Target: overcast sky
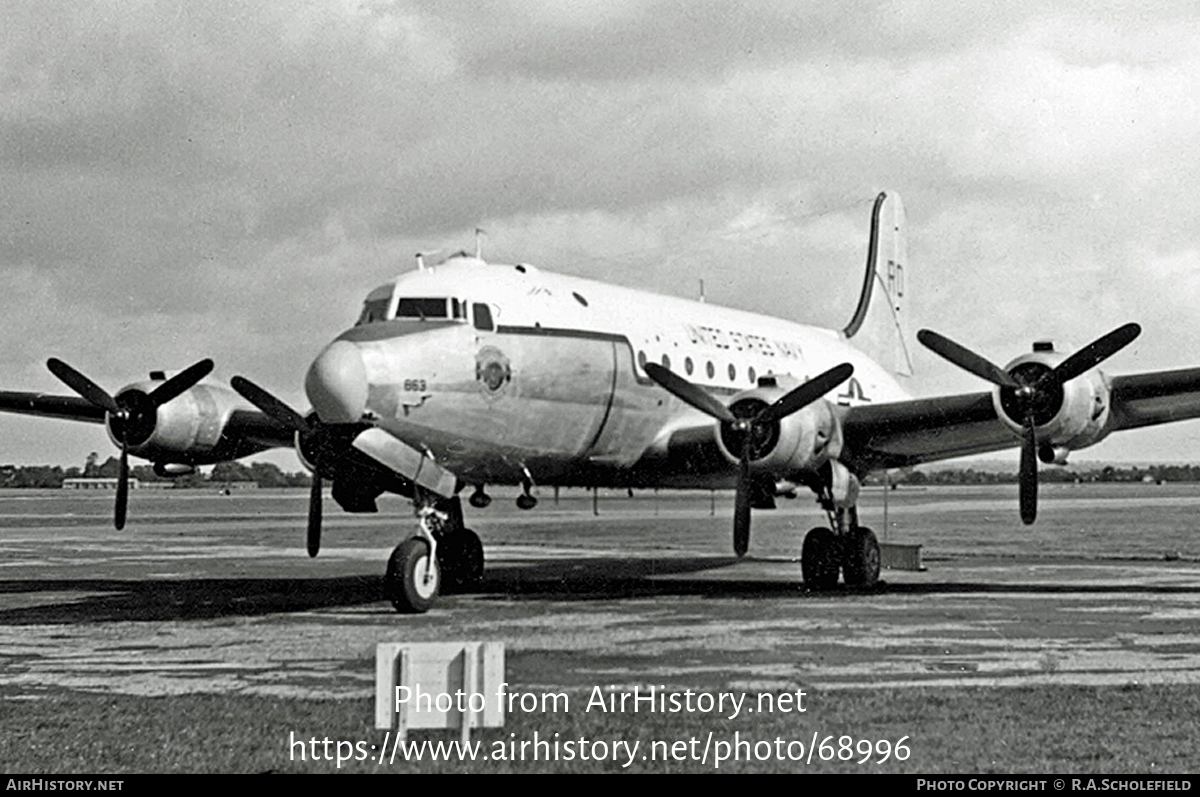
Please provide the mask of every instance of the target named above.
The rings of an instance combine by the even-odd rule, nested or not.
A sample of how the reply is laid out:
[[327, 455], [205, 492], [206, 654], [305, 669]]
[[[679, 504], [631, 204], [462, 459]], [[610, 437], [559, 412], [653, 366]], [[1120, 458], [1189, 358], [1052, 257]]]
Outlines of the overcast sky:
[[[320, 348], [354, 320], [366, 291], [411, 267], [417, 250], [471, 248], [475, 226], [486, 228], [485, 256], [692, 297], [702, 276], [710, 301], [833, 327], [847, 322], [858, 290], [872, 198], [882, 188], [901, 193], [908, 209], [912, 330], [927, 325], [1003, 363], [1043, 337], [1079, 346], [1132, 319], [1144, 325], [1143, 337], [1108, 363], [1113, 374], [1200, 364], [1200, 19], [1193, 0], [1174, 2], [697, 2], [379, 2], [348, 0], [242, 2], [6, 0], [0, 19], [0, 383], [5, 389], [68, 392], [44, 367], [48, 356], [62, 358], [112, 390], [157, 368], [176, 370], [211, 355], [221, 381], [242, 373], [301, 407], [303, 372]], [[99, 427], [8, 416], [0, 420], [0, 462], [81, 464], [90, 450], [114, 451]], [[1081, 458], [1200, 461], [1199, 422], [1112, 438]], [[917, 394], [976, 391], [982, 384], [928, 353], [917, 352]]]

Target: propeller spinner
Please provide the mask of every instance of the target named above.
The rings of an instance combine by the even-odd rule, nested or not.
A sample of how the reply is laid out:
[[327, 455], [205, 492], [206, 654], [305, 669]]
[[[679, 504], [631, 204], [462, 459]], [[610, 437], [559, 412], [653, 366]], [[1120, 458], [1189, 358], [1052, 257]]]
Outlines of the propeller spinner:
[[114, 518], [115, 529], [124, 529], [127, 515], [129, 470], [128, 453], [131, 442], [135, 445], [142, 443], [154, 433], [158, 408], [192, 388], [213, 370], [214, 364], [211, 359], [201, 360], [166, 381], [147, 394], [139, 390], [128, 390], [114, 397], [78, 371], [60, 360], [52, 358], [46, 363], [49, 370], [69, 387], [85, 399], [108, 413], [110, 429], [121, 446]]
[[1132, 342], [1142, 331], [1137, 323], [1128, 323], [1105, 335], [1071, 355], [1053, 369], [1026, 369], [1018, 366], [1007, 372], [981, 356], [930, 330], [920, 330], [917, 335], [919, 342], [935, 353], [959, 367], [1000, 387], [1004, 398], [1021, 420], [1022, 427], [1019, 475], [1019, 499], [1021, 520], [1027, 525], [1036, 521], [1038, 480], [1036, 429], [1039, 411], [1046, 406], [1054, 403], [1064, 384], [1096, 366]]
[[673, 395], [741, 434], [741, 440], [735, 498], [733, 542], [735, 552], [739, 557], [745, 554], [749, 546], [752, 484], [750, 468], [754, 441], [767, 428], [817, 400], [853, 375], [853, 365], [846, 363], [836, 366], [797, 387], [752, 417], [740, 418], [735, 416], [728, 407], [700, 387], [686, 380], [662, 366], [648, 362], [643, 368], [648, 376]]

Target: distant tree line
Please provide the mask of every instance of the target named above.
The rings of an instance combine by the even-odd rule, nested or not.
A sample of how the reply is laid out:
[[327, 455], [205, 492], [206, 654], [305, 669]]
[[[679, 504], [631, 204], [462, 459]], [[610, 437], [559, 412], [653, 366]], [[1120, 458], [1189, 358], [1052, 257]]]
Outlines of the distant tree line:
[[[1109, 465], [1090, 467], [1040, 467], [1039, 481], [1046, 483], [1085, 483], [1200, 482], [1200, 465], [1159, 465], [1122, 467]], [[923, 485], [1011, 484], [1018, 481], [1017, 469], [1015, 463], [1011, 471], [967, 468], [950, 468], [928, 472], [919, 470], [890, 472], [889, 481], [894, 484]], [[877, 473], [869, 482], [882, 483], [882, 477]]]
[[[156, 474], [151, 465], [137, 465], [130, 468], [131, 476], [142, 482], [173, 482], [177, 488], [202, 487], [233, 482], [253, 482], [263, 488], [292, 487], [308, 487], [311, 483], [311, 477], [305, 472], [287, 473], [271, 463], [251, 463], [227, 462], [217, 464], [206, 474], [200, 471], [177, 477], [162, 477]], [[39, 466], [24, 466], [6, 465], [0, 466], [0, 488], [61, 488], [65, 479], [80, 478], [116, 478], [119, 473], [119, 459], [111, 457], [101, 463], [97, 454], [91, 453], [83, 467]]]
[[[253, 482], [262, 488], [309, 487], [312, 479], [306, 472], [285, 472], [271, 463], [224, 462], [214, 465], [207, 474], [201, 472], [175, 477], [160, 477], [148, 464], [131, 467], [131, 476], [142, 482], [172, 482], [179, 488], [200, 487], [237, 482]], [[1161, 465], [1120, 467], [1109, 465], [1092, 467], [1042, 467], [1038, 479], [1045, 483], [1122, 482], [1200, 482], [1200, 465]], [[66, 478], [117, 478], [119, 471], [119, 460], [111, 456], [102, 463], [93, 452], [82, 467], [0, 465], [0, 488], [61, 488]], [[911, 485], [960, 485], [1017, 483], [1016, 465], [1011, 471], [969, 468], [949, 468], [928, 472], [920, 470], [893, 470], [888, 473], [890, 484]], [[882, 474], [874, 474], [867, 480], [867, 484], [880, 484], [883, 480]]]

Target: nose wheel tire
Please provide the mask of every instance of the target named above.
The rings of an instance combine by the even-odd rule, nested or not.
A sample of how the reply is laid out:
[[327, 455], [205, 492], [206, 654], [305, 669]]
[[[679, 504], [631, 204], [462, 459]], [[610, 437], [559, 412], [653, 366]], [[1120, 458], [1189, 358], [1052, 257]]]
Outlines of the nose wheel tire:
[[464, 592], [478, 587], [482, 581], [484, 570], [484, 553], [482, 544], [478, 536], [471, 529], [465, 529], [440, 541], [438, 551], [444, 577], [445, 592]]
[[818, 527], [809, 531], [805, 536], [802, 547], [801, 564], [803, 581], [809, 590], [822, 591], [834, 589], [837, 584], [840, 566], [840, 542], [829, 528]]
[[871, 529], [864, 527], [856, 527], [849, 532], [843, 542], [843, 551], [844, 555], [842, 565], [845, 582], [849, 586], [863, 588], [874, 587], [878, 582], [880, 573], [881, 559], [879, 544]]
[[424, 540], [414, 536], [397, 546], [389, 559], [384, 581], [385, 594], [398, 612], [405, 613], [423, 613], [429, 610], [436, 600], [441, 586], [441, 569], [435, 557], [430, 556], [429, 544]]

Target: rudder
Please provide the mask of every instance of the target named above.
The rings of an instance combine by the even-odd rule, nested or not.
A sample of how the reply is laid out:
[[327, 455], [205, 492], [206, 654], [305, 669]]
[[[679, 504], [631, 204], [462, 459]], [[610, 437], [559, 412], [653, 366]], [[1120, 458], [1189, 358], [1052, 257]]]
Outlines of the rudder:
[[912, 376], [913, 370], [912, 361], [906, 345], [907, 264], [906, 223], [903, 204], [898, 194], [882, 192], [876, 198], [873, 209], [866, 267], [858, 305], [852, 319], [842, 331], [847, 340], [886, 369], [899, 376]]

